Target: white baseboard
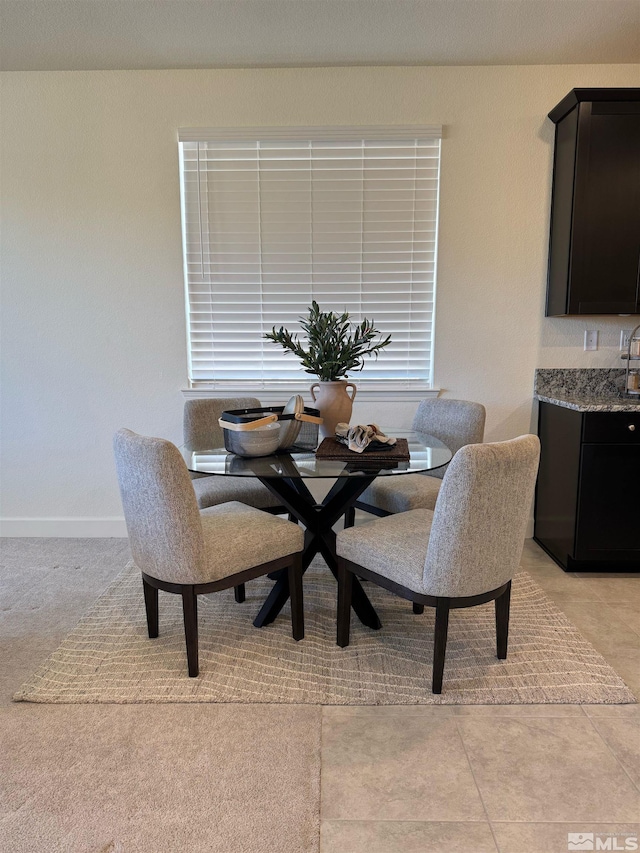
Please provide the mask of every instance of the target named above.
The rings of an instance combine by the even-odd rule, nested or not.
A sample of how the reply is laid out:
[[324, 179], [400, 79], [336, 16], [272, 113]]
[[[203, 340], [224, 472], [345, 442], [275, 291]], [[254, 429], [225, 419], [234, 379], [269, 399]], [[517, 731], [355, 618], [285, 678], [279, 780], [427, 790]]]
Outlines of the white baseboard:
[[9, 537], [63, 537], [82, 538], [105, 537], [127, 537], [126, 525], [123, 517], [104, 517], [100, 518], [84, 517], [62, 517], [34, 518], [6, 517], [0, 519], [0, 536]]
[[[126, 524], [123, 517], [90, 518], [84, 517], [63, 517], [59, 518], [0, 518], [0, 536], [7, 537], [70, 537], [74, 538], [111, 537], [127, 537]], [[533, 535], [533, 519], [530, 519], [525, 537], [530, 539]]]

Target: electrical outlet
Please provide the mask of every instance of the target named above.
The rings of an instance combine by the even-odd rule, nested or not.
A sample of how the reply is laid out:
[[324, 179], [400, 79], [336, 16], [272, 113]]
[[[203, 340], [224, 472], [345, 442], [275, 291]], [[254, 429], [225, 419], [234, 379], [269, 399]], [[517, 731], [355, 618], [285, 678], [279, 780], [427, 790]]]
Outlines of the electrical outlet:
[[584, 351], [594, 351], [598, 349], [598, 334], [599, 334], [597, 330], [585, 330], [584, 337]]
[[633, 329], [621, 329], [620, 336], [620, 350], [622, 351], [627, 350], [629, 345], [629, 340]]

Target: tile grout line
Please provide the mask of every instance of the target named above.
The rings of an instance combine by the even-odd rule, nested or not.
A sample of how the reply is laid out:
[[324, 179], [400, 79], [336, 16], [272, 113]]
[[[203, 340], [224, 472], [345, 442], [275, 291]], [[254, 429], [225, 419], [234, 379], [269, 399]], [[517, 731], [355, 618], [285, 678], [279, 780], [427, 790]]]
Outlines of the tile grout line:
[[[633, 626], [628, 623], [625, 619], [618, 616], [617, 617], [620, 621], [627, 629], [640, 638], [640, 631]], [[606, 600], [603, 598], [598, 600], [600, 604], [600, 600], [617, 613], [617, 607], [622, 602]]]
[[634, 788], [640, 792], [640, 785], [632, 777], [627, 770], [625, 766], [615, 753], [607, 741], [600, 732], [595, 724], [594, 719], [590, 717], [588, 717], [592, 727], [595, 732], [605, 745], [609, 752], [631, 782]]
[[[509, 820], [494, 820], [493, 823], [508, 825], [514, 824], [519, 825], [547, 825], [551, 826], [574, 825], [584, 823], [580, 820], [521, 820], [511, 819]], [[593, 822], [597, 825], [618, 825], [616, 824], [636, 826], [639, 822], [635, 821], [615, 821], [600, 820]]]
[[483, 795], [478, 784], [466, 746], [463, 735], [460, 729], [459, 722], [460, 717], [453, 716], [453, 717], [458, 735], [469, 767], [470, 772], [480, 799], [486, 817], [486, 821], [489, 827], [494, 843], [496, 853], [500, 853], [500, 847], [498, 843]]
[[[610, 651], [604, 651], [600, 643], [600, 638], [593, 634], [589, 629], [584, 627], [584, 624], [580, 617], [576, 618], [575, 613], [567, 612], [563, 603], [553, 598], [553, 594], [548, 592], [542, 587], [544, 592], [548, 595], [565, 616], [577, 629], [584, 637], [609, 664]], [[575, 603], [579, 605], [598, 605], [599, 609], [599, 615], [609, 610], [615, 615], [615, 604], [608, 601], [602, 598], [594, 599], [578, 599]], [[617, 622], [623, 626], [627, 632], [630, 632], [636, 640], [640, 638], [640, 634], [622, 619]], [[610, 664], [614, 670], [613, 664]]]
[[[327, 823], [400, 823], [423, 824], [454, 824], [485, 825], [489, 823], [494, 823], [500, 825], [567, 825], [573, 825], [582, 821], [576, 820], [522, 820], [512, 819], [504, 820], [500, 819], [486, 820], [465, 820], [445, 819], [429, 820], [409, 818], [398, 819], [394, 818], [328, 818]], [[636, 826], [639, 821], [616, 821], [598, 820], [596, 824], [603, 825], [616, 824]]]
[[[593, 587], [593, 591], [594, 599], [599, 603], [603, 603], [609, 606], [615, 607], [616, 601], [612, 599], [611, 595], [602, 593], [597, 590], [597, 584], [593, 583], [589, 583], [589, 579], [581, 578], [577, 578], [588, 587]], [[623, 580], [626, 578], [618, 578], [618, 580]], [[638, 578], [638, 582], [640, 585], [640, 578]], [[637, 633], [636, 629], [631, 629]]]
[[320, 705], [320, 756], [319, 769], [320, 773], [319, 786], [319, 797], [318, 810], [319, 814], [318, 833], [318, 853], [321, 853], [322, 847], [322, 829], [323, 817], [322, 813], [323, 791], [323, 768], [325, 719], [325, 706]]

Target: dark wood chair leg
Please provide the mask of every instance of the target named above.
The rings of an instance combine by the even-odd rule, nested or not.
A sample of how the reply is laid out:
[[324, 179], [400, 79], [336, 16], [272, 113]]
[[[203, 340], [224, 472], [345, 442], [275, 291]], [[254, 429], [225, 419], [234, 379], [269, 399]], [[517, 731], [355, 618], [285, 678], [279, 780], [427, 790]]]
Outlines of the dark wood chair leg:
[[294, 555], [294, 559], [288, 571], [292, 625], [292, 633], [294, 640], [298, 641], [304, 639], [304, 616], [303, 597], [302, 574], [302, 555], [299, 553]]
[[198, 659], [198, 636], [197, 613], [197, 598], [192, 585], [182, 585], [182, 601], [187, 654], [189, 677], [197, 677], [199, 672]]
[[245, 584], [240, 584], [234, 587], [234, 591], [235, 601], [238, 603], [244, 603], [246, 595], [245, 592]]
[[157, 638], [159, 633], [158, 624], [158, 589], [150, 584], [143, 578], [143, 586], [146, 614], [148, 630], [148, 636], [151, 638]]
[[413, 613], [418, 615], [424, 613], [424, 605], [414, 602], [413, 603]]
[[449, 599], [439, 597], [437, 600], [435, 626], [433, 666], [432, 685], [432, 692], [439, 695], [442, 691], [442, 685], [448, 630], [449, 611], [450, 607]]
[[349, 528], [354, 526], [355, 522], [355, 508], [351, 506], [346, 511], [344, 517], [344, 529]]
[[350, 632], [351, 606], [353, 579], [353, 574], [348, 570], [344, 559], [338, 556], [338, 596], [337, 619], [337, 644], [343, 648], [349, 646]]
[[510, 581], [504, 593], [495, 599], [496, 638], [497, 640], [497, 658], [506, 660], [507, 654], [510, 605], [511, 581]]

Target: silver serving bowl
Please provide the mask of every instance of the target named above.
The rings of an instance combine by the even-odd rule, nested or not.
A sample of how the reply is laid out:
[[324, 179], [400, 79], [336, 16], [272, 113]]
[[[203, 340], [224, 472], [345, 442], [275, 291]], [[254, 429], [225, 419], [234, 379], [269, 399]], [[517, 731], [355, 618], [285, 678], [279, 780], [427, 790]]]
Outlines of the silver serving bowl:
[[225, 430], [225, 445], [227, 450], [239, 456], [250, 457], [255, 457], [271, 455], [277, 450], [280, 442], [280, 423], [274, 422], [253, 430], [239, 431]]

